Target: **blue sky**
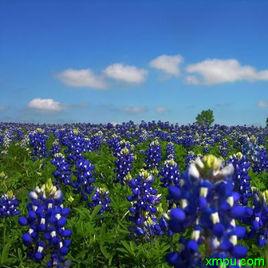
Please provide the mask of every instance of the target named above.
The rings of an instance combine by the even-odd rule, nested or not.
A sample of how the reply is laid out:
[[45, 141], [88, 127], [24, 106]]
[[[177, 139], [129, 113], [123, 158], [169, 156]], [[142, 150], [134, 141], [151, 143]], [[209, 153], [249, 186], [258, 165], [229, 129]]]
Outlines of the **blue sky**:
[[3, 1], [0, 5], [0, 121], [43, 122], [113, 122], [149, 120], [162, 120], [185, 124], [194, 122], [197, 113], [203, 109], [213, 109], [217, 123], [230, 125], [239, 124], [250, 124], [263, 125], [268, 114], [268, 21], [267, 17], [268, 1], [188, 1], [100, 1], [71, 0], [61, 1], [48, 0], [44, 1], [29, 0], [21, 1]]

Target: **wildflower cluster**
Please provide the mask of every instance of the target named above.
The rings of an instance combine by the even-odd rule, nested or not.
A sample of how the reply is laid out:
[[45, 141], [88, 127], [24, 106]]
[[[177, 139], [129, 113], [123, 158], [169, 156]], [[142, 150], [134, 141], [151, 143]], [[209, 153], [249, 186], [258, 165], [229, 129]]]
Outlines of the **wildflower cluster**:
[[58, 139], [55, 139], [52, 144], [51, 153], [52, 155], [56, 155], [55, 154], [60, 152], [60, 148], [61, 150], [60, 144]]
[[268, 155], [266, 149], [262, 146], [260, 146], [255, 149], [253, 157], [253, 171], [257, 173], [260, 173], [264, 171], [268, 172]]
[[101, 206], [101, 208], [99, 212], [101, 214], [105, 211], [109, 209], [109, 205], [111, 201], [109, 197], [109, 191], [108, 191], [104, 188], [95, 187], [95, 192], [94, 192], [91, 198], [91, 202], [89, 204], [90, 207], [95, 207], [99, 205]]
[[70, 165], [67, 161], [64, 155], [60, 153], [56, 153], [52, 159], [51, 162], [56, 168], [56, 169], [53, 174], [58, 184], [62, 183], [66, 185], [71, 185], [71, 175], [72, 173]]
[[4, 132], [3, 141], [3, 147], [7, 150], [10, 145], [12, 141], [12, 132], [7, 130]]
[[[68, 268], [71, 263], [66, 260], [70, 247], [72, 232], [68, 230], [67, 219], [71, 211], [63, 206], [63, 198], [60, 187], [67, 191], [67, 201], [76, 207], [71, 224], [76, 226], [75, 248], [71, 253], [70, 259], [77, 260], [75, 265], [89, 267], [102, 267], [108, 260], [111, 267], [127, 267], [129, 263], [140, 267], [165, 266], [161, 252], [172, 251], [167, 256], [168, 263], [176, 267], [204, 267], [204, 257], [241, 259], [246, 256], [249, 245], [248, 256], [261, 255], [268, 246], [268, 196], [266, 174], [268, 165], [267, 144], [267, 128], [240, 126], [227, 127], [216, 124], [212, 126], [194, 124], [181, 126], [167, 122], [142, 122], [138, 124], [131, 122], [121, 124], [84, 124], [44, 125], [0, 123], [0, 134], [1, 168], [6, 171], [16, 168], [13, 178], [7, 180], [4, 172], [0, 172], [0, 186], [17, 188], [21, 185], [19, 178], [27, 174], [26, 185], [19, 190], [21, 197], [27, 190], [34, 171], [40, 164], [31, 162], [28, 155], [20, 155], [32, 151], [34, 158], [41, 158], [41, 173], [47, 174], [52, 168], [46, 164], [50, 159], [55, 168], [53, 172], [55, 184], [50, 181], [41, 187], [36, 187], [29, 195], [26, 215], [18, 220], [23, 227], [22, 240], [30, 258], [37, 262], [34, 266], [41, 267], [46, 266]], [[0, 246], [3, 252], [0, 265], [7, 266], [25, 262], [25, 254], [20, 254], [20, 250], [13, 250], [17, 242], [13, 239], [18, 231], [13, 228], [10, 220], [4, 218], [20, 214], [18, 199], [9, 191], [0, 197], [0, 220], [2, 219], [3, 242]], [[143, 243], [151, 241], [151, 252], [140, 252], [144, 247], [139, 248], [137, 254], [133, 253], [133, 243], [126, 239], [124, 230], [127, 225], [135, 242]], [[223, 158], [217, 158], [211, 155], [199, 156], [197, 152], [205, 153], [216, 149]], [[93, 232], [92, 243], [84, 243], [83, 231]], [[113, 252], [109, 252], [116, 244], [124, 254], [113, 259]], [[83, 222], [88, 215], [83, 210], [83, 206], [94, 212], [89, 220], [94, 222]], [[145, 164], [141, 158], [134, 163], [136, 153], [145, 155]], [[114, 235], [108, 233], [118, 229], [118, 220], [122, 230]], [[97, 253], [96, 258], [83, 255], [91, 251]], [[121, 202], [125, 191], [129, 192], [126, 203]], [[137, 168], [145, 167], [134, 178]], [[97, 210], [99, 214], [108, 213], [107, 217], [96, 216]], [[110, 182], [114, 173], [115, 181], [123, 185]], [[112, 198], [114, 211], [109, 210]], [[116, 236], [120, 240], [119, 244], [112, 239]], [[166, 158], [162, 163], [162, 150]], [[250, 186], [252, 182], [259, 190]], [[113, 168], [109, 163], [114, 160]], [[127, 215], [129, 222], [124, 222]], [[111, 147], [107, 154], [107, 146]], [[181, 164], [185, 171], [181, 172]], [[10, 233], [5, 235], [9, 227]], [[230, 156], [233, 151], [238, 153]]]
[[219, 147], [219, 151], [221, 155], [221, 156], [226, 157], [227, 157], [228, 153], [228, 141], [227, 139], [223, 139], [220, 143]]
[[30, 133], [29, 136], [29, 143], [32, 148], [32, 154], [34, 157], [41, 158], [46, 156], [47, 154], [47, 148], [46, 143], [48, 138], [43, 129], [38, 128], [37, 130]]
[[251, 190], [250, 177], [248, 173], [250, 168], [250, 163], [245, 156], [242, 155], [242, 153], [238, 153], [230, 157], [230, 162], [233, 164], [234, 170], [233, 178], [234, 182], [234, 190], [240, 194], [240, 200], [241, 204], [246, 205], [248, 204], [248, 199], [250, 198], [251, 194]]
[[113, 152], [114, 157], [118, 152], [119, 151], [120, 151], [118, 147], [119, 147], [120, 138], [115, 134], [112, 135], [112, 136], [107, 142], [110, 147], [113, 151]]
[[76, 160], [77, 156], [80, 156], [84, 150], [83, 144], [84, 140], [82, 136], [80, 135], [75, 131], [73, 131], [68, 134], [63, 143], [63, 145], [67, 146], [67, 150], [64, 152], [67, 154], [69, 162], [73, 162]]
[[252, 239], [252, 238], [255, 239], [258, 246], [263, 247], [267, 245], [268, 245], [268, 190], [267, 190], [262, 193], [258, 191], [259, 190], [253, 188], [253, 213], [250, 217], [243, 220], [244, 222], [250, 226], [250, 230], [248, 233], [248, 237]]
[[12, 191], [10, 191], [0, 197], [0, 219], [1, 217], [5, 217], [14, 216], [20, 214], [20, 212], [18, 209], [19, 202], [17, 198], [14, 195]]
[[21, 141], [20, 142], [20, 146], [28, 151], [29, 150], [29, 146], [30, 140], [28, 135], [25, 135]]
[[190, 151], [189, 151], [186, 156], [185, 159], [185, 166], [188, 168], [192, 161], [194, 161], [197, 157], [194, 152]]
[[54, 186], [50, 180], [40, 188], [36, 187], [29, 195], [30, 201], [27, 206], [28, 212], [28, 216], [19, 218], [19, 223], [23, 226], [28, 226], [29, 230], [22, 236], [23, 243], [28, 247], [28, 256], [38, 262], [46, 257], [50, 258], [47, 264], [48, 267], [64, 267], [64, 256], [68, 253], [71, 242], [69, 238], [72, 234], [71, 230], [66, 229], [65, 226], [67, 221], [67, 217], [70, 212], [69, 208], [64, 208], [62, 204], [63, 200], [63, 196], [61, 190]]
[[146, 153], [146, 158], [145, 160], [147, 169], [152, 169], [157, 168], [160, 163], [161, 159], [161, 148], [159, 143], [158, 140], [155, 140], [151, 142], [148, 149], [146, 150], [145, 155]]
[[264, 171], [268, 171], [268, 155], [266, 150], [264, 146], [263, 145], [259, 145], [256, 143], [256, 139], [255, 135], [250, 137], [244, 138], [244, 142], [242, 146], [242, 153], [248, 157], [252, 162], [252, 168], [254, 172], [259, 173], [263, 172]]
[[125, 140], [124, 139], [120, 140], [115, 139], [112, 147], [113, 149], [113, 153], [116, 158], [120, 153], [122, 149], [126, 148], [130, 151], [133, 150], [133, 145], [129, 144], [131, 143]]
[[170, 141], [167, 145], [166, 150], [166, 154], [168, 158], [175, 158], [175, 148], [173, 143], [171, 142]]
[[163, 187], [167, 187], [173, 185], [179, 186], [180, 173], [179, 171], [178, 164], [173, 160], [175, 159], [169, 159], [171, 160], [166, 160], [164, 163], [164, 165], [160, 171], [159, 175], [161, 176], [160, 180], [162, 184]]
[[148, 238], [151, 236], [157, 235], [161, 233], [161, 228], [159, 224], [156, 216], [157, 210], [156, 206], [160, 201], [160, 196], [162, 195], [157, 194], [157, 190], [152, 187], [152, 184], [154, 180], [153, 176], [147, 171], [143, 170], [142, 169], [138, 177], [130, 180], [129, 185], [133, 194], [126, 198], [131, 202], [132, 206], [129, 210], [132, 215], [128, 219], [134, 223], [131, 229], [135, 235], [144, 236]]
[[93, 177], [92, 172], [94, 169], [94, 165], [91, 164], [89, 160], [85, 159], [83, 156], [79, 156], [76, 160], [75, 162], [75, 166], [76, 170], [75, 169], [74, 175], [76, 176], [76, 180], [72, 182], [72, 186], [74, 187], [76, 193], [77, 193], [81, 194], [82, 198], [87, 201], [94, 188], [95, 187], [91, 184], [95, 182], [95, 178]]
[[103, 135], [102, 131], [98, 131], [96, 134], [91, 137], [90, 141], [91, 147], [91, 151], [96, 151], [100, 148], [102, 140], [103, 140]]
[[129, 177], [130, 179], [131, 175], [130, 173], [132, 169], [134, 159], [134, 155], [133, 154], [127, 146], [125, 146], [125, 147], [121, 149], [119, 153], [117, 153], [116, 166], [115, 170], [117, 178], [117, 181], [121, 183], [122, 185]]
[[67, 136], [62, 138], [62, 143], [67, 146], [66, 154], [67, 152], [67, 157], [60, 153], [56, 153], [51, 161], [55, 165], [56, 169], [53, 173], [58, 183], [63, 183], [72, 187], [75, 193], [80, 194], [83, 200], [88, 202], [89, 207], [95, 207], [98, 196], [104, 203], [104, 208], [100, 211], [105, 211], [107, 208], [110, 201], [108, 196], [108, 192], [100, 193], [97, 188], [95, 193], [92, 197], [92, 204], [90, 201], [90, 197], [94, 190], [94, 185], [95, 179], [92, 174], [92, 172], [94, 169], [94, 165], [81, 154], [86, 150], [83, 147], [87, 141], [82, 136], [78, 135], [77, 131], [69, 132]]
[[188, 172], [184, 176], [184, 180], [180, 187], [169, 186], [170, 195], [177, 204], [177, 208], [170, 209], [170, 217], [169, 226], [173, 232], [183, 232], [186, 228], [191, 226], [193, 229], [191, 239], [181, 238], [180, 241], [183, 245], [183, 249], [179, 252], [173, 252], [167, 255], [167, 259], [170, 264], [179, 267], [200, 267], [202, 262], [202, 257], [199, 249], [201, 244], [206, 244], [206, 253], [212, 257], [223, 258], [227, 257], [240, 258], [246, 257], [247, 249], [243, 246], [237, 243], [238, 239], [244, 238], [246, 234], [246, 228], [238, 225], [235, 220], [246, 218], [252, 215], [252, 209], [242, 206], [239, 202], [239, 194], [234, 191], [232, 176], [234, 169], [231, 163], [223, 168], [222, 160], [210, 155], [202, 157], [202, 159], [198, 158], [191, 164]]

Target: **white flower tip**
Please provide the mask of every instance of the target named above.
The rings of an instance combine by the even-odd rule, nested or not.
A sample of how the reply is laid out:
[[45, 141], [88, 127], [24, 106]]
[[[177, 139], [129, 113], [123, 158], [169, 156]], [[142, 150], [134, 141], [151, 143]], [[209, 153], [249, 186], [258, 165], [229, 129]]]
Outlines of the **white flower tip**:
[[234, 170], [234, 168], [232, 164], [230, 164], [228, 165], [221, 170], [222, 175], [224, 176], [228, 176], [233, 174]]
[[29, 195], [31, 197], [29, 198], [38, 199], [38, 196], [36, 192], [35, 191], [31, 191]]
[[234, 246], [237, 245], [237, 236], [236, 235], [232, 235], [229, 240]]
[[54, 198], [57, 199], [61, 198], [62, 197], [62, 193], [61, 190], [57, 190], [54, 195]]
[[204, 168], [204, 164], [200, 158], [199, 156], [198, 159], [197, 157], [195, 161], [194, 161], [196, 165], [202, 169]]
[[190, 165], [189, 170], [189, 174], [194, 177], [197, 178], [201, 177], [200, 176], [200, 174], [194, 163]]

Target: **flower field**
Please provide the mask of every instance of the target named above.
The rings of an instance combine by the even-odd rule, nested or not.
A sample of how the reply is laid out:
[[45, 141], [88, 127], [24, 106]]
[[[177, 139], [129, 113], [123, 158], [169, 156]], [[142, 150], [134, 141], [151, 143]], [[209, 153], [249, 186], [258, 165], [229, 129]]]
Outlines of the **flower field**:
[[0, 267], [123, 267], [179, 267], [184, 268], [207, 267], [204, 258], [264, 258], [268, 264], [268, 128], [240, 126], [229, 127], [220, 125], [208, 127], [202, 124], [182, 125], [172, 124], [168, 122], [142, 122], [138, 124], [131, 122], [120, 124], [81, 124], [45, 125], [0, 123]]

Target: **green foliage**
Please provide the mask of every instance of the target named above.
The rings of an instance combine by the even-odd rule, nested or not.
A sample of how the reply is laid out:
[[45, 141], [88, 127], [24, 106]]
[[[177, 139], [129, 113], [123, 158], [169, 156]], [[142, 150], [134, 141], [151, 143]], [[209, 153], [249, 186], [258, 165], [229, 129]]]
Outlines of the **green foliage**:
[[[102, 215], [98, 215], [99, 207], [92, 209], [87, 206], [86, 202], [81, 202], [79, 195], [74, 194], [69, 187], [61, 186], [65, 197], [64, 206], [72, 208], [67, 227], [73, 230], [71, 250], [66, 257], [72, 261], [72, 267], [96, 267], [133, 268], [150, 267], [169, 268], [165, 261], [165, 254], [179, 248], [179, 235], [156, 237], [150, 240], [136, 239], [130, 236], [129, 229], [130, 223], [128, 219], [129, 214], [128, 210], [130, 205], [126, 198], [130, 193], [130, 187], [114, 183], [115, 175], [115, 160], [110, 149], [107, 145], [103, 145], [97, 152], [86, 153], [85, 155], [95, 166], [94, 175], [96, 179], [96, 186], [104, 186], [109, 190], [111, 201], [111, 210]], [[7, 155], [0, 155], [0, 194], [12, 190], [21, 202], [20, 207], [22, 214], [26, 214], [26, 206], [28, 199], [28, 193], [37, 185], [43, 184], [51, 177], [55, 167], [50, 162], [50, 157], [33, 161], [28, 151], [13, 143], [9, 148]], [[21, 236], [24, 230], [18, 224], [18, 216], [6, 219], [0, 219], [0, 267], [12, 267], [31, 268], [44, 267], [27, 259], [26, 248], [22, 243]], [[181, 145], [175, 144], [175, 159], [179, 166], [181, 172], [186, 169], [184, 159], [190, 149], [196, 153], [202, 153], [202, 146], [197, 146], [187, 149]], [[149, 141], [137, 145], [134, 151], [135, 157], [134, 166], [131, 176], [135, 177], [140, 169], [144, 166], [144, 151], [148, 148]], [[268, 188], [268, 173], [256, 174], [251, 171], [252, 185], [263, 191]], [[162, 195], [162, 207], [165, 212], [169, 208], [166, 200], [167, 190], [160, 186], [159, 176], [157, 176], [154, 185]], [[262, 256], [263, 251], [251, 242], [246, 243], [249, 248], [249, 256]], [[162, 164], [166, 158], [165, 151], [167, 142], [161, 142], [163, 158]], [[210, 148], [210, 153], [219, 154], [217, 146]], [[230, 152], [237, 152], [230, 140]], [[190, 237], [190, 229], [186, 235]], [[53, 143], [50, 137], [49, 144]]]
[[197, 123], [201, 125], [204, 125], [209, 126], [214, 122], [214, 118], [213, 111], [209, 109], [207, 110], [205, 110], [201, 111], [201, 113], [197, 115], [196, 120]]
[[259, 174], [256, 174], [251, 170], [249, 174], [251, 179], [251, 184], [254, 188], [255, 187], [261, 191], [266, 191], [264, 190], [268, 189], [268, 172], [263, 172]]

